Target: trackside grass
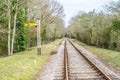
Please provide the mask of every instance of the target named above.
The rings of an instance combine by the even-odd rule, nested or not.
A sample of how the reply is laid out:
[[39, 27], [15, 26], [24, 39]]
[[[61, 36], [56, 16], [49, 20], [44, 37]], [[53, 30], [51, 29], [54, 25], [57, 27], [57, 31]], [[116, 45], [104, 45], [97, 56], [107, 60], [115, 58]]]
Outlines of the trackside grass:
[[48, 57], [50, 56], [50, 52], [55, 49], [55, 48], [61, 40], [60, 38], [59, 40], [57, 40], [54, 42], [52, 42], [42, 46], [42, 55], [40, 56], [37, 55], [36, 48], [32, 48], [23, 52], [18, 53], [13, 55], [14, 56], [5, 57], [1, 57], [0, 60], [0, 80], [33, 80], [35, 76], [38, 72], [43, 66], [47, 61]]
[[98, 48], [93, 46], [89, 46], [79, 41], [75, 40], [76, 43], [77, 41], [77, 43], [85, 48], [90, 51], [94, 54], [101, 58], [102, 59], [110, 63], [114, 66], [115, 66], [120, 69], [120, 52], [119, 51], [115, 51], [101, 48]]

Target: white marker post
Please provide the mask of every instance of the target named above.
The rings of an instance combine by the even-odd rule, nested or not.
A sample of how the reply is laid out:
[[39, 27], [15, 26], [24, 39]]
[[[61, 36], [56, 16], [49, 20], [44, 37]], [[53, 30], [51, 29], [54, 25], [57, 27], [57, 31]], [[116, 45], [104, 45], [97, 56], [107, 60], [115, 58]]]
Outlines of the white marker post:
[[41, 40], [40, 27], [40, 19], [38, 19], [36, 20], [37, 26], [37, 54], [40, 55], [41, 55]]

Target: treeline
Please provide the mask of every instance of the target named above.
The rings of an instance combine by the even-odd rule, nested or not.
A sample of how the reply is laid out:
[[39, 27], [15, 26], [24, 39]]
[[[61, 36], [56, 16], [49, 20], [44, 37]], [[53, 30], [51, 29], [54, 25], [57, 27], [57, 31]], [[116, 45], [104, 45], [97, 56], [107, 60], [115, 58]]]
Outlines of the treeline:
[[116, 50], [120, 50], [120, 0], [117, 2], [110, 2], [109, 4], [105, 5], [105, 8], [106, 10], [98, 12], [94, 10], [90, 12], [86, 13], [87, 12], [79, 12], [79, 14], [75, 16], [72, 18], [71, 18], [69, 27], [67, 29], [67, 36], [71, 38], [74, 38], [83, 42], [89, 45], [94, 46], [95, 46], [108, 49]]
[[41, 21], [41, 29], [42, 41], [45, 42], [43, 41], [55, 40], [55, 38], [59, 38], [63, 37], [64, 23], [63, 18], [64, 14], [64, 10], [62, 5], [58, 2], [54, 0], [0, 0], [0, 36], [0, 55], [11, 55], [14, 53], [20, 52], [26, 50], [27, 48], [36, 46], [37, 35], [36, 34], [36, 27], [24, 27], [24, 23], [28, 23], [35, 22], [37, 21], [35, 20], [39, 18]]

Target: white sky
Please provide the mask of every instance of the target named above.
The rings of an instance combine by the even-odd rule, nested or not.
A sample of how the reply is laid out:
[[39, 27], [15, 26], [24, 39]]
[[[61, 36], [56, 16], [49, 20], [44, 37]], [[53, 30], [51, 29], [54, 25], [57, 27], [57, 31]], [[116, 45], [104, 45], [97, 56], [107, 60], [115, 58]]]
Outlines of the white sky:
[[93, 10], [94, 9], [100, 11], [98, 10], [102, 10], [103, 5], [111, 1], [119, 1], [117, 0], [56, 0], [58, 1], [63, 5], [66, 17], [65, 15], [65, 17], [66, 27], [68, 25], [68, 21], [69, 21], [71, 17], [77, 14], [78, 14], [79, 11], [83, 11], [88, 12]]

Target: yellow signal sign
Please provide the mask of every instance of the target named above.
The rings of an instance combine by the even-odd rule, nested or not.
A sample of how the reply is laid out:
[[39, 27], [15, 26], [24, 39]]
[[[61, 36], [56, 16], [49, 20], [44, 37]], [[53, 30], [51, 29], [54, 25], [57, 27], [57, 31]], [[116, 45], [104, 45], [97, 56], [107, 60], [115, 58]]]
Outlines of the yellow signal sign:
[[24, 23], [24, 27], [28, 27], [30, 25], [28, 23]]
[[37, 25], [33, 22], [31, 23], [24, 23], [24, 27], [35, 27]]
[[30, 28], [31, 27], [33, 27], [37, 24], [33, 23], [29, 23]]

